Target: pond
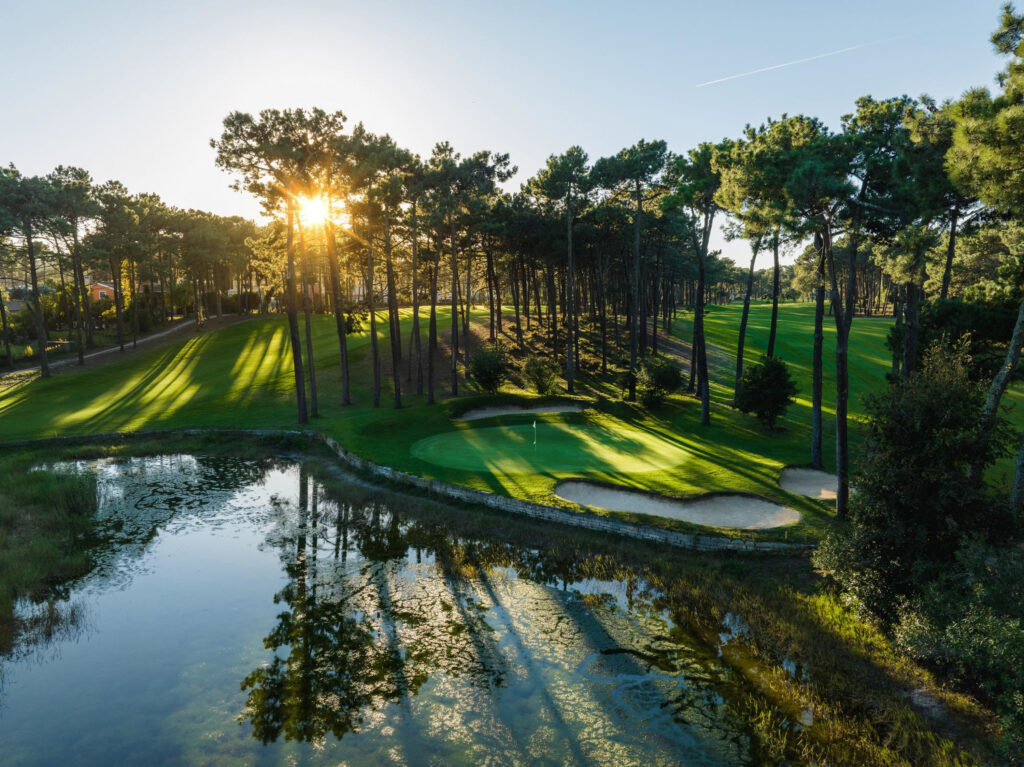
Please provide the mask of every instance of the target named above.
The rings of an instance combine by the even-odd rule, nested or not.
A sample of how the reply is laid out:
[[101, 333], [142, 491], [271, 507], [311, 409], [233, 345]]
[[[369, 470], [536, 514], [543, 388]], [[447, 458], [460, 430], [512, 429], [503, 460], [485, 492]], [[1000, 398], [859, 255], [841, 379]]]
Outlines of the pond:
[[66, 625], [47, 641], [0, 661], [0, 751], [4, 764], [415, 764], [732, 765], [757, 763], [749, 729], [730, 703], [743, 694], [715, 647], [703, 646], [670, 618], [658, 593], [630, 573], [617, 580], [583, 579], [541, 553], [499, 540], [465, 537], [443, 522], [405, 513], [401, 497], [384, 493], [328, 491], [297, 462], [175, 455], [77, 463], [76, 470], [96, 472], [100, 497], [93, 571], [65, 589]]

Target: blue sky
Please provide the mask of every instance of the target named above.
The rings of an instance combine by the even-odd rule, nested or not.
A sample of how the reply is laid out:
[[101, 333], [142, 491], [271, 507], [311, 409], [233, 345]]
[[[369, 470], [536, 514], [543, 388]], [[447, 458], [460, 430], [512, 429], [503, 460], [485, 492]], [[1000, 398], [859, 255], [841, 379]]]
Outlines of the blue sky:
[[[480, 149], [508, 152], [520, 170], [516, 183], [533, 174], [549, 154], [580, 143], [595, 160], [641, 138], [663, 138], [679, 153], [702, 141], [738, 136], [745, 125], [785, 113], [811, 113], [835, 127], [861, 94], [883, 97], [926, 92], [938, 98], [955, 97], [971, 86], [990, 85], [1001, 64], [987, 40], [998, 21], [1001, 0], [901, 0], [742, 2], [421, 2], [339, 2], [62, 2], [5, 3], [0, 12], [5, 42], [0, 51], [0, 163], [14, 162], [25, 174], [45, 173], [60, 163], [88, 168], [98, 182], [117, 177], [133, 191], [156, 192], [173, 205], [256, 217], [257, 203], [228, 188], [229, 178], [214, 167], [210, 141], [228, 111], [311, 105], [338, 110], [426, 156], [436, 140], [448, 139], [464, 154]], [[701, 87], [700, 83], [855, 46], [865, 46], [836, 55]], [[742, 262], [746, 247], [716, 241]]]

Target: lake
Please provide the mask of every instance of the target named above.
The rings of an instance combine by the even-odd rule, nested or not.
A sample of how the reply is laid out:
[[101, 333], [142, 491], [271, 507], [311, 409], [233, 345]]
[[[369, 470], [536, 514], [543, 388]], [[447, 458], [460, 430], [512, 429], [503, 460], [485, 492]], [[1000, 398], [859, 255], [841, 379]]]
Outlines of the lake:
[[[588, 765], [755, 765], [749, 728], [730, 703], [743, 693], [715, 647], [703, 645], [672, 619], [660, 594], [633, 572], [608, 581], [582, 578], [573, 563], [498, 539], [465, 537], [436, 515], [426, 520], [402, 508], [413, 501], [386, 492], [326, 490], [300, 463], [283, 459], [249, 460], [193, 455], [79, 462], [66, 468], [97, 473], [99, 497], [93, 571], [63, 589], [54, 633], [0, 661], [0, 762], [5, 764]], [[23, 614], [40, 608], [21, 603]]]

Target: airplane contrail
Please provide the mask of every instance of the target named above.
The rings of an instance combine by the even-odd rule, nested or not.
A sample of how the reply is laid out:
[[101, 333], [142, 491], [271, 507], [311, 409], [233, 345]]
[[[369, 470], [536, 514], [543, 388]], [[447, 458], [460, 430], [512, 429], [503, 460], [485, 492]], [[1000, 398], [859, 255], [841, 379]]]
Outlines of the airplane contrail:
[[788, 62], [762, 68], [721, 78], [697, 84], [695, 87], [699, 88], [736, 79], [796, 65], [861, 49], [882, 44], [900, 38], [889, 38], [887, 39], [861, 44]]

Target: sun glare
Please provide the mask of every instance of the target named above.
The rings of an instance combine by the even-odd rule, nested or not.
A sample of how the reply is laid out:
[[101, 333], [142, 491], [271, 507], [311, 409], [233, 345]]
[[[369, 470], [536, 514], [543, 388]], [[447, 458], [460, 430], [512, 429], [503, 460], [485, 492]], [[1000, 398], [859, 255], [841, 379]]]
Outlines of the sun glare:
[[322, 224], [328, 217], [328, 211], [326, 202], [323, 197], [318, 196], [316, 197], [304, 197], [299, 200], [299, 214], [303, 223], [309, 225]]

